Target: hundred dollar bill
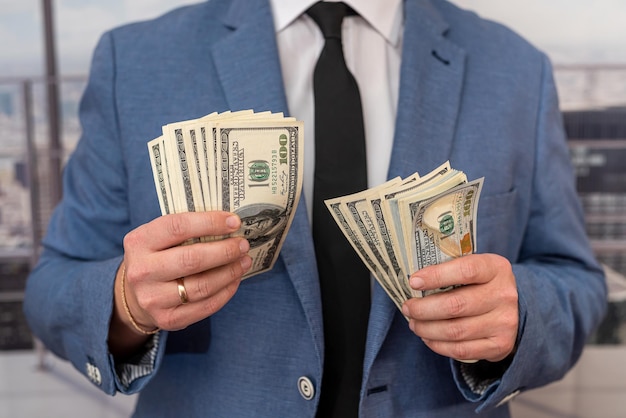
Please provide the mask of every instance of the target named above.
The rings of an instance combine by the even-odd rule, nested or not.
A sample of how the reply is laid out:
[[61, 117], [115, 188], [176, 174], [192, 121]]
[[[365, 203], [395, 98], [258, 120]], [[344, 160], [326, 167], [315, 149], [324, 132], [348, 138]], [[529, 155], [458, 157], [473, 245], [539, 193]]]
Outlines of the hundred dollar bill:
[[198, 166], [199, 158], [196, 145], [193, 141], [195, 138], [195, 132], [194, 125], [197, 120], [189, 120], [170, 124], [163, 126], [163, 135], [166, 146], [166, 153], [168, 157], [168, 164], [169, 174], [173, 185], [179, 192], [177, 195], [179, 205], [186, 211], [192, 212], [204, 210], [204, 200], [202, 196], [201, 180], [198, 173]]
[[368, 199], [368, 202], [372, 209], [373, 214], [373, 218], [378, 236], [380, 241], [380, 245], [383, 249], [395, 278], [398, 294], [399, 292], [404, 300], [411, 297], [413, 292], [408, 283], [408, 274], [402, 267], [398, 259], [396, 245], [386, 218], [381, 204], [382, 200], [379, 196]]
[[243, 110], [234, 112], [226, 112], [208, 120], [206, 127], [209, 138], [210, 144], [209, 148], [210, 156], [207, 157], [210, 161], [208, 165], [209, 169], [208, 173], [209, 185], [211, 191], [212, 207], [218, 209], [222, 207], [221, 197], [222, 197], [220, 180], [220, 139], [218, 133], [218, 124], [227, 121], [234, 121], [243, 122], [247, 121], [268, 120], [296, 120], [293, 118], [284, 118], [282, 113], [273, 113], [268, 111], [255, 113], [251, 110]]
[[219, 209], [217, 186], [217, 176], [219, 171], [217, 167], [218, 161], [216, 123], [220, 120], [225, 120], [245, 115], [249, 115], [253, 113], [251, 110], [233, 112], [227, 111], [213, 117], [208, 116], [202, 121], [201, 125], [205, 132], [205, 144], [203, 148], [207, 173], [206, 175], [207, 185], [209, 192], [210, 209], [215, 210]]
[[407, 281], [411, 273], [429, 265], [441, 263], [451, 259], [473, 253], [475, 249], [476, 239], [475, 235], [477, 207], [483, 182], [482, 178], [468, 183], [464, 172], [451, 168], [449, 161], [422, 177], [417, 173], [402, 179], [395, 179], [383, 185], [354, 194], [327, 200], [326, 205], [345, 236], [365, 264], [398, 308], [410, 297], [421, 297], [446, 290], [455, 286], [424, 292], [411, 289]]
[[199, 175], [202, 180], [201, 184], [202, 194], [204, 201], [204, 206], [205, 210], [211, 210], [213, 206], [211, 195], [211, 191], [209, 185], [208, 169], [209, 161], [207, 158], [208, 148], [208, 134], [206, 126], [201, 121], [196, 126], [196, 138], [199, 157]]
[[398, 299], [404, 301], [411, 296], [407, 286], [402, 286], [406, 281], [394, 255], [390, 257], [390, 253], [386, 247], [391, 243], [388, 241], [389, 237], [380, 233], [381, 221], [374, 209], [374, 207], [371, 203], [371, 199], [377, 196], [385, 190], [389, 190], [400, 185], [402, 181], [399, 177], [379, 186], [361, 193], [356, 194], [352, 197], [343, 201], [344, 206], [350, 216], [349, 219], [350, 225], [363, 237], [368, 249], [381, 268], [384, 276], [381, 280], [387, 281], [398, 296]]
[[[396, 245], [392, 236], [393, 222], [388, 223], [382, 205], [382, 201], [381, 194], [385, 194], [377, 188], [367, 196], [367, 202], [369, 206], [369, 211], [375, 230], [372, 234], [377, 236], [381, 252], [384, 254], [392, 273], [392, 278], [395, 282], [395, 287], [398, 294], [400, 294], [404, 301], [412, 296], [412, 290], [408, 283], [408, 275], [402, 267], [398, 258]], [[403, 189], [420, 179], [419, 173], [416, 172], [410, 176], [401, 180], [400, 185], [395, 184], [389, 188], [391, 189], [397, 186], [397, 190]]]
[[303, 124], [297, 120], [276, 120], [267, 121], [246, 121], [228, 120], [217, 124], [216, 130], [219, 143], [218, 177], [217, 188], [220, 193], [221, 210], [233, 212], [239, 215], [242, 221], [242, 228], [233, 235], [246, 237], [250, 244], [249, 254], [253, 260], [252, 267], [244, 278], [269, 270], [273, 267], [292, 221], [300, 196], [302, 184]]
[[[153, 167], [157, 164], [154, 153], [158, 149], [161, 156], [163, 170], [170, 185], [170, 199], [171, 212], [210, 210], [219, 206], [212, 202], [218, 198], [214, 191], [210, 190], [209, 183], [216, 174], [216, 169], [209, 175], [209, 165], [215, 165], [215, 152], [208, 152], [209, 146], [213, 148], [212, 141], [207, 135], [214, 127], [217, 121], [235, 118], [265, 118], [275, 115], [270, 112], [253, 113], [252, 109], [234, 112], [228, 111], [219, 114], [215, 112], [201, 118], [172, 123], [163, 126], [163, 135], [149, 143]], [[155, 179], [155, 185], [157, 185], [157, 174], [153, 172]], [[152, 145], [157, 141], [161, 142], [158, 147]], [[213, 201], [211, 194], [215, 195]]]
[[[191, 211], [222, 210], [237, 213], [242, 220], [242, 227], [235, 235], [246, 236], [251, 246], [249, 253], [254, 263], [244, 279], [273, 267], [292, 221], [300, 196], [302, 184], [303, 123], [279, 113], [245, 111], [213, 113], [200, 118], [163, 125], [163, 135], [148, 142], [148, 147], [154, 182], [162, 215]], [[226, 237], [213, 236], [190, 239], [182, 245], [221, 239]]]
[[388, 281], [383, 280], [383, 273], [377, 264], [366, 249], [362, 238], [358, 236], [348, 223], [348, 219], [344, 214], [341, 208], [341, 199], [328, 199], [325, 203], [332, 216], [358, 255], [396, 306], [400, 309], [404, 301], [398, 296], [398, 292], [392, 287]]
[[392, 239], [396, 244], [396, 251], [397, 259], [402, 269], [409, 274], [411, 274], [409, 263], [409, 259], [408, 250], [404, 243], [403, 225], [397, 202], [398, 198], [414, 193], [422, 187], [426, 187], [431, 182], [446, 175], [451, 169], [449, 162], [446, 162], [418, 180], [413, 182], [409, 182], [399, 189], [394, 191], [381, 193], [381, 206], [383, 210], [385, 218], [390, 222], [392, 227], [389, 229]]
[[[476, 225], [477, 209], [484, 178], [481, 178], [454, 188], [426, 201], [415, 204], [413, 221], [411, 247], [411, 266], [414, 271], [430, 265], [442, 263], [451, 259], [474, 253], [476, 246]], [[446, 289], [440, 289], [424, 293], [425, 296]]]
[[[351, 244], [357, 252], [363, 252], [360, 256], [362, 260], [366, 260], [366, 264], [372, 263], [376, 268], [370, 270], [383, 287], [393, 294], [393, 298], [401, 304], [407, 299], [398, 285], [396, 273], [392, 268], [382, 248], [378, 233], [376, 232], [375, 215], [367, 199], [370, 197], [399, 184], [402, 180], [398, 177], [374, 188], [340, 198], [327, 200], [326, 204], [333, 214], [336, 221], [341, 220], [342, 231], [348, 240], [352, 240]], [[337, 213], [341, 211], [341, 219]]]
[[171, 184], [170, 185], [166, 159], [164, 151], [163, 138], [159, 137], [153, 140], [148, 142], [148, 151], [149, 149], [152, 170], [161, 212], [163, 215], [176, 212], [173, 206]]
[[[396, 235], [401, 241], [399, 246], [405, 250], [403, 254], [408, 258], [402, 259], [410, 274], [418, 270], [411, 262], [413, 258], [411, 253], [413, 222], [415, 218], [417, 208], [421, 202], [440, 194], [459, 185], [466, 183], [467, 179], [464, 173], [457, 170], [452, 169], [440, 171], [436, 170], [429, 175], [425, 181], [421, 182], [420, 187], [414, 188], [407, 193], [402, 193], [394, 198], [389, 200], [390, 206], [393, 210], [391, 213], [395, 215], [394, 224], [401, 226], [396, 230]], [[411, 290], [412, 295], [418, 297], [422, 296], [422, 292], [412, 289]]]
[[[438, 175], [432, 178], [420, 188], [410, 193], [399, 196], [389, 201], [390, 204], [398, 218], [393, 221], [401, 226], [397, 233], [399, 239], [403, 239], [402, 243], [404, 248], [411, 248], [413, 223], [416, 215], [416, 211], [420, 203], [426, 200], [439, 195], [459, 185], [467, 183], [467, 178], [465, 174], [457, 170], [451, 170], [442, 175]], [[411, 264], [411, 257], [409, 256], [405, 261], [409, 271], [412, 272], [416, 271], [415, 266]]]

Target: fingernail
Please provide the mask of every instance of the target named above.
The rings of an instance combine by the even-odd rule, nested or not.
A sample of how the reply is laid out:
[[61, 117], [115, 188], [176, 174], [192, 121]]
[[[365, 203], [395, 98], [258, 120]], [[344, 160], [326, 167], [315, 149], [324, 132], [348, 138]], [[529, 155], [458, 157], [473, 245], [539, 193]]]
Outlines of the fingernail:
[[246, 254], [249, 251], [250, 247], [248, 240], [242, 239], [239, 245], [240, 251], [242, 254]]
[[238, 216], [232, 215], [233, 216], [229, 216], [226, 220], [226, 225], [230, 228], [234, 229], [239, 228], [240, 224], [240, 220]]
[[410, 278], [410, 285], [413, 289], [417, 290], [421, 290], [425, 285], [424, 279], [423, 279], [420, 277], [414, 276]]
[[240, 259], [240, 264], [245, 273], [251, 266], [252, 265], [252, 261], [251, 257], [247, 256], [245, 256]]
[[409, 309], [407, 305], [405, 303], [402, 307], [402, 311], [403, 315], [408, 317], [410, 312], [409, 313]]

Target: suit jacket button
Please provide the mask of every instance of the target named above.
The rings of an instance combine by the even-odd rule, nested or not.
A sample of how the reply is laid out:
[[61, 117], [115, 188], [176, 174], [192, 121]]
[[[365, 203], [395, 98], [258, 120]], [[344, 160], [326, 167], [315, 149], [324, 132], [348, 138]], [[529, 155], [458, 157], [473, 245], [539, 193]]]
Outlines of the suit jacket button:
[[301, 395], [305, 400], [312, 400], [315, 394], [315, 389], [312, 382], [308, 377], [303, 376], [298, 379], [298, 389]]

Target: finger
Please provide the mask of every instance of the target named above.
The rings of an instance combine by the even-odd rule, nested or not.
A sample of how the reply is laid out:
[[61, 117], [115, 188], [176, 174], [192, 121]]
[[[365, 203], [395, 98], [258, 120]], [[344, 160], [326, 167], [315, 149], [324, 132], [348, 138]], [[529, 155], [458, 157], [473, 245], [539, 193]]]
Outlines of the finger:
[[[146, 323], [150, 323], [163, 329], [177, 329], [204, 318], [190, 317], [193, 321], [183, 325], [184, 321], [178, 320], [172, 322], [171, 312], [181, 306], [194, 304], [201, 305], [206, 304], [219, 306], [220, 297], [215, 302], [211, 302], [219, 294], [224, 295], [224, 289], [236, 290], [243, 274], [250, 268], [252, 261], [249, 256], [245, 255], [235, 262], [198, 275], [182, 278], [182, 282], [175, 280], [153, 283], [149, 285], [140, 282], [140, 288], [136, 292], [137, 306], [136, 312], [140, 312]], [[179, 284], [184, 287], [188, 302], [184, 305], [180, 295]], [[210, 311], [210, 308], [205, 308], [205, 311]]]
[[496, 275], [499, 268], [507, 267], [503, 265], [506, 260], [504, 258], [487, 254], [462, 256], [461, 257], [436, 265], [426, 267], [414, 273], [410, 278], [409, 282], [412, 288], [416, 290], [432, 290], [457, 285], [479, 284], [487, 282]]
[[492, 335], [485, 332], [484, 322], [476, 316], [471, 318], [463, 318], [450, 320], [424, 321], [412, 319], [409, 322], [410, 329], [417, 335], [424, 339], [436, 341], [457, 342], [486, 338]]
[[[203, 303], [234, 283], [240, 281], [242, 277], [252, 264], [252, 260], [249, 255], [244, 255], [240, 259], [226, 265], [218, 267], [209, 271], [198, 274], [183, 277], [181, 284], [187, 297], [187, 304]], [[175, 280], [165, 283], [166, 289], [164, 285], [164, 294], [167, 295], [167, 307], [175, 307], [183, 304], [178, 287], [179, 283]]]
[[140, 226], [127, 234], [124, 240], [124, 246], [126, 250], [130, 248], [141, 249], [145, 251], [157, 251], [176, 246], [191, 239], [206, 236], [220, 236], [229, 234], [236, 231], [240, 227], [241, 222], [238, 216], [231, 213], [220, 211], [210, 211], [208, 212], [191, 212], [167, 215], [159, 217], [148, 223]]
[[514, 349], [514, 344], [505, 343], [503, 339], [491, 338], [481, 338], [483, 339], [467, 340], [457, 342], [423, 339], [424, 344], [428, 346], [433, 351], [441, 355], [465, 362], [475, 362], [477, 358], [494, 362], [501, 361], [509, 355]]
[[410, 319], [409, 325], [411, 330], [417, 335], [425, 339], [453, 342], [486, 338], [499, 338], [501, 335], [508, 339], [517, 335], [518, 320], [516, 316], [517, 312], [511, 310], [509, 311], [492, 311], [483, 315], [477, 316], [458, 318], [447, 320], [439, 320], [429, 321]]
[[[412, 331], [424, 340], [427, 345], [439, 353], [463, 361], [480, 358], [495, 361], [505, 357], [512, 351], [517, 337], [518, 321], [516, 310], [491, 311], [485, 315], [447, 320], [426, 321], [410, 319], [409, 326]], [[465, 343], [471, 342], [474, 349], [481, 348], [481, 352], [471, 351]], [[476, 344], [482, 340], [489, 343]]]
[[163, 311], [155, 318], [158, 325], [161, 329], [170, 330], [179, 330], [204, 319], [212, 315], [221, 309], [233, 296], [236, 292], [241, 280], [236, 280], [221, 288], [209, 297], [201, 301], [185, 304], [180, 304], [173, 309]]
[[142, 281], [148, 278], [155, 281], [169, 281], [181, 277], [189, 276], [223, 266], [238, 260], [247, 253], [250, 247], [247, 240], [238, 237], [209, 242], [178, 246], [154, 253], [149, 254], [141, 265], [133, 264], [128, 265], [128, 281]]
[[424, 321], [433, 321], [464, 317], [479, 316], [493, 309], [493, 300], [484, 296], [478, 288], [459, 287], [445, 292], [434, 294], [421, 298], [411, 298], [405, 302], [402, 309], [405, 316], [414, 319]]

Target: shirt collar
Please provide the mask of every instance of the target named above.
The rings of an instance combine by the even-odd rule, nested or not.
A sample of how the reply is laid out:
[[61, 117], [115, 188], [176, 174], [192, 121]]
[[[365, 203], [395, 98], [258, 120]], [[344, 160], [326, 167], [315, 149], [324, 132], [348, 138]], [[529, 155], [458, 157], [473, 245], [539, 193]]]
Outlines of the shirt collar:
[[[403, 15], [402, 0], [342, 0], [351, 7], [391, 44], [395, 46], [399, 43], [403, 20]], [[277, 33], [283, 30], [315, 3], [318, 0], [270, 0], [273, 13], [275, 27]]]

